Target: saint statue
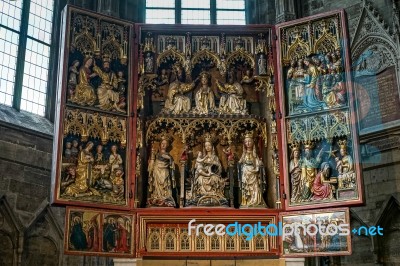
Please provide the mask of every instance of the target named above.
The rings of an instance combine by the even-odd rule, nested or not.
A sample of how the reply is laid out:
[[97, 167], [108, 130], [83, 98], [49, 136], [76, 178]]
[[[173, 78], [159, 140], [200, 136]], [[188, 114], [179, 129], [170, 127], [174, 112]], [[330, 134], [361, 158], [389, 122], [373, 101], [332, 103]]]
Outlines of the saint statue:
[[352, 188], [356, 186], [355, 181], [356, 183], [354, 168], [353, 160], [351, 156], [347, 152], [347, 144], [346, 140], [339, 140], [339, 145], [340, 159], [339, 157], [335, 158], [336, 162], [336, 168], [339, 174], [338, 179], [338, 187], [339, 189], [344, 188]]
[[190, 204], [201, 206], [227, 206], [228, 202], [224, 196], [225, 180], [221, 176], [222, 170], [222, 166], [213, 146], [211, 134], [207, 133], [205, 136], [205, 140], [203, 150], [199, 152], [195, 164], [193, 185], [192, 190], [192, 200]]
[[78, 157], [78, 161], [76, 169], [76, 173], [75, 182], [66, 188], [64, 194], [70, 196], [76, 197], [83, 196], [89, 196], [93, 194], [89, 189], [89, 185], [87, 184], [91, 184], [92, 165], [94, 161], [94, 158], [91, 152], [94, 145], [90, 140], [86, 145], [86, 147], [80, 151]]
[[152, 53], [147, 53], [145, 60], [145, 72], [148, 73], [152, 73], [153, 71], [153, 58], [151, 54]]
[[75, 160], [77, 159], [79, 151], [79, 143], [75, 138], [73, 141], [72, 139], [71, 155], [71, 157]]
[[265, 58], [264, 54], [261, 54], [258, 60], [258, 71], [259, 75], [266, 75], [267, 73], [267, 69], [266, 64], [267, 66], [267, 60]]
[[172, 114], [180, 114], [189, 112], [191, 108], [191, 102], [190, 98], [184, 95], [187, 92], [193, 89], [195, 84], [193, 83], [188, 84], [184, 82], [185, 78], [185, 74], [182, 65], [178, 63], [174, 65], [175, 77], [177, 78], [170, 84], [168, 89], [167, 98], [165, 102], [165, 105], [162, 111], [163, 113]]
[[301, 176], [302, 172], [301, 167], [300, 146], [298, 143], [294, 143], [293, 145], [292, 143], [292, 150], [291, 159], [289, 165], [289, 170], [291, 182], [291, 199], [290, 199], [292, 203], [299, 202], [301, 198], [301, 187], [302, 183], [301, 182], [302, 178]]
[[175, 201], [173, 197], [172, 192], [176, 187], [175, 175], [174, 174], [175, 165], [174, 161], [172, 157], [167, 150], [170, 145], [170, 139], [165, 135], [161, 135], [160, 150], [157, 154], [154, 149], [152, 149], [148, 165], [149, 177], [148, 183], [149, 187], [148, 192], [148, 199], [147, 203], [149, 206], [170, 207], [175, 207], [176, 205]]
[[94, 159], [95, 163], [98, 164], [103, 164], [105, 160], [103, 152], [103, 146], [101, 145], [97, 145], [96, 149], [96, 153]]
[[201, 86], [195, 95], [195, 100], [196, 106], [193, 111], [194, 113], [199, 114], [207, 114], [211, 112], [215, 111], [215, 107], [214, 94], [212, 90], [209, 85], [209, 74], [203, 71], [200, 75]]
[[66, 142], [64, 152], [64, 160], [65, 158], [68, 162], [71, 158], [72, 151], [71, 153], [72, 143], [70, 142]]
[[236, 82], [234, 78], [235, 74], [232, 70], [228, 75], [228, 84], [221, 84], [217, 79], [217, 86], [218, 90], [225, 94], [220, 98], [219, 111], [222, 114], [240, 114], [244, 115], [248, 113], [246, 106], [246, 100], [244, 97], [244, 90], [240, 83]]
[[323, 162], [321, 165], [321, 169], [319, 173], [317, 174], [315, 179], [313, 183], [312, 190], [313, 195], [311, 199], [316, 200], [333, 199], [332, 186], [330, 183], [326, 183], [323, 181], [329, 181], [330, 175], [330, 166], [328, 162]]
[[74, 60], [69, 68], [69, 74], [68, 85], [72, 86], [74, 89], [78, 82], [78, 78], [79, 72], [78, 68], [80, 64], [79, 60]]
[[333, 89], [334, 81], [334, 75], [332, 74], [333, 70], [330, 70], [330, 72], [324, 75], [322, 79], [322, 91], [323, 99], [326, 104], [329, 108], [335, 107], [336, 105], [336, 95]]
[[289, 80], [289, 90], [293, 97], [292, 98], [292, 102], [294, 99], [295, 103], [301, 103], [301, 102], [304, 95], [305, 85], [305, 77], [306, 71], [304, 68], [303, 61], [304, 60], [300, 59], [297, 62], [297, 67], [296, 65], [296, 61], [292, 60], [291, 65], [291, 67], [288, 71], [287, 77]]
[[265, 190], [266, 184], [265, 174], [264, 167], [262, 160], [258, 156], [256, 150], [256, 146], [254, 145], [253, 132], [246, 132], [244, 139], [243, 146], [243, 152], [241, 157], [239, 161], [239, 185], [241, 192], [241, 200], [240, 207], [267, 207], [263, 198], [263, 194]]
[[76, 86], [78, 83], [79, 72], [78, 68], [80, 64], [79, 60], [74, 60], [69, 68], [68, 88], [68, 96], [69, 98], [72, 97], [75, 91]]
[[318, 167], [321, 161], [321, 154], [323, 150], [322, 148], [316, 158], [313, 157], [312, 152], [315, 144], [310, 141], [307, 141], [304, 146], [304, 157], [302, 161], [301, 167], [302, 173], [301, 177], [302, 179], [301, 184], [302, 182], [302, 201], [310, 201], [312, 196], [312, 188], [314, 181], [316, 177]]
[[247, 69], [240, 83], [243, 84], [243, 83], [246, 84], [251, 84], [254, 80], [254, 78], [251, 73], [251, 70]]
[[79, 81], [75, 88], [75, 92], [70, 99], [71, 102], [81, 105], [93, 106], [96, 100], [96, 96], [95, 93], [94, 88], [90, 83], [91, 79], [97, 75], [97, 73], [93, 73], [91, 69], [92, 65], [93, 65], [94, 59], [89, 57], [84, 60], [83, 66], [79, 69]]
[[109, 157], [109, 164], [111, 167], [111, 173], [113, 174], [115, 170], [116, 169], [122, 167], [123, 162], [122, 158], [120, 154], [118, 154], [117, 149], [118, 151], [117, 145], [112, 145], [111, 148], [111, 153]]
[[114, 201], [116, 201], [124, 199], [124, 190], [125, 192], [124, 186], [124, 182], [125, 184], [123, 177], [124, 174], [123, 169], [124, 168], [120, 167], [116, 169], [112, 178], [112, 187], [111, 196]]
[[117, 105], [120, 109], [124, 109], [126, 106], [126, 99], [125, 95], [127, 90], [126, 85], [126, 79], [125, 79], [123, 71], [118, 71], [117, 74], [117, 90], [119, 94], [119, 101], [117, 104]]

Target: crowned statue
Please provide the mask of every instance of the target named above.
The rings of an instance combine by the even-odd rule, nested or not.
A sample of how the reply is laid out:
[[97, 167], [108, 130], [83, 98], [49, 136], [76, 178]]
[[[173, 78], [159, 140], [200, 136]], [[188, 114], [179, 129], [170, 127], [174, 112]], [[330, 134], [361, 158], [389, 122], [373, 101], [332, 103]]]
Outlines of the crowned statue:
[[176, 63], [173, 68], [175, 75], [175, 79], [169, 86], [164, 108], [163, 108], [162, 112], [168, 114], [181, 114], [189, 112], [191, 108], [191, 99], [184, 93], [191, 91], [194, 87], [196, 83], [185, 83], [185, 75], [183, 66], [179, 63]]
[[213, 144], [213, 138], [211, 134], [207, 133], [204, 139], [203, 150], [198, 152], [196, 161], [195, 162], [194, 172], [192, 186], [192, 199], [188, 201], [188, 205], [203, 206], [228, 206], [228, 202], [224, 194], [226, 180], [222, 178], [221, 174], [223, 169], [221, 162], [216, 153]]
[[264, 167], [262, 160], [258, 157], [254, 140], [253, 132], [250, 131], [245, 133], [243, 144], [243, 152], [239, 162], [238, 168], [239, 172], [239, 182], [241, 197], [240, 206], [241, 208], [250, 207], [266, 207], [263, 197], [266, 187], [266, 179]]
[[152, 147], [150, 158], [148, 164], [149, 179], [148, 180], [148, 197], [147, 204], [148, 206], [169, 207], [175, 207], [176, 205], [175, 201], [173, 197], [173, 191], [176, 187], [175, 175], [174, 174], [175, 164], [173, 158], [169, 153], [168, 149], [169, 149], [171, 140], [167, 135], [163, 134], [161, 137], [159, 152], [156, 152]]
[[118, 77], [111, 69], [110, 62], [111, 64], [111, 59], [109, 55], [104, 55], [102, 60], [102, 64], [103, 64], [102, 68], [96, 65], [95, 60], [93, 69], [96, 74], [101, 78], [101, 83], [97, 90], [97, 95], [99, 104], [96, 106], [103, 110], [112, 111], [124, 112], [126, 111], [120, 108], [124, 107], [120, 105], [120, 94], [118, 91]]
[[228, 74], [228, 83], [223, 84], [217, 80], [216, 82], [218, 90], [223, 94], [221, 97], [219, 107], [219, 113], [224, 114], [239, 114], [244, 115], [248, 114], [247, 103], [244, 94], [244, 90], [240, 83], [235, 80], [235, 73], [231, 70]]
[[300, 144], [298, 143], [293, 143], [291, 146], [291, 150], [292, 150], [290, 158], [289, 166], [289, 170], [291, 186], [291, 196], [290, 198], [291, 202], [299, 202], [301, 199], [301, 195], [302, 189], [301, 191], [302, 179], [302, 170], [301, 166], [302, 162], [301, 155]]
[[199, 114], [208, 114], [211, 112], [215, 111], [216, 107], [215, 106], [214, 94], [210, 86], [209, 85], [210, 79], [210, 75], [206, 72], [202, 72], [200, 75], [200, 79], [201, 85], [198, 91], [196, 92], [195, 97], [195, 101], [196, 105], [194, 109], [194, 113]]
[[352, 188], [356, 187], [356, 178], [354, 168], [353, 158], [348, 154], [347, 149], [347, 141], [345, 140], [339, 140], [338, 143], [339, 147], [340, 157], [336, 157], [335, 159], [336, 163], [336, 168], [339, 174], [338, 179], [339, 185], [339, 189], [346, 188]]

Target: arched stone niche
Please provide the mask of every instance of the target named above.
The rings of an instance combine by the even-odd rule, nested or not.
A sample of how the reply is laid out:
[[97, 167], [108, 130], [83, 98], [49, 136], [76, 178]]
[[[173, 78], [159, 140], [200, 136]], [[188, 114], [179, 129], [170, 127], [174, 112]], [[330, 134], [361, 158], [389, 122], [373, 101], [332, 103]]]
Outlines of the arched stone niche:
[[12, 237], [6, 233], [7, 232], [1, 230], [0, 233], [0, 265], [13, 265], [14, 257], [14, 251]]
[[12, 210], [7, 201], [5, 196], [0, 197], [0, 265], [7, 265], [14, 266], [19, 265], [20, 257], [19, 248], [22, 243], [22, 232], [23, 228], [21, 223], [15, 216]]
[[353, 72], [355, 78], [366, 75], [375, 75], [381, 72], [387, 68], [393, 66], [397, 68], [396, 55], [395, 47], [394, 47], [384, 39], [378, 36], [369, 36], [364, 39], [354, 48], [353, 55]]
[[23, 265], [40, 265], [55, 266], [59, 265], [59, 250], [55, 242], [51, 238], [42, 236], [31, 236], [25, 240], [25, 246], [23, 254]]
[[22, 257], [23, 265], [60, 265], [62, 260], [63, 242], [63, 234], [60, 226], [56, 220], [47, 202], [43, 202], [41, 210], [42, 209], [36, 217], [30, 224], [26, 230], [24, 236], [24, 245]]
[[400, 265], [400, 241], [399, 243], [400, 235], [400, 205], [398, 199], [394, 197], [391, 197], [385, 207], [383, 211], [382, 211], [376, 224], [381, 226], [383, 229], [383, 236], [377, 236], [377, 243], [379, 258], [379, 262], [385, 265]]

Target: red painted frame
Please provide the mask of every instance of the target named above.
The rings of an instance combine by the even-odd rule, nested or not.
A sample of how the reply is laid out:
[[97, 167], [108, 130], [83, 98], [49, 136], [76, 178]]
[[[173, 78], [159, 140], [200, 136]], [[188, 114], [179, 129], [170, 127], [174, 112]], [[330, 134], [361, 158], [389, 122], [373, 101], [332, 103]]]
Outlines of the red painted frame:
[[[112, 257], [117, 257], [132, 258], [135, 256], [136, 248], [136, 226], [137, 222], [136, 217], [136, 213], [132, 212], [125, 212], [94, 208], [78, 207], [73, 207], [67, 206], [65, 216], [64, 242], [64, 254], [75, 255], [103, 256]], [[103, 215], [105, 214], [110, 215], [120, 215], [127, 216], [131, 217], [131, 231], [130, 236], [132, 241], [131, 242], [130, 253], [105, 252], [76, 251], [68, 250], [70, 237], [69, 236], [70, 213], [74, 211], [82, 211], [97, 212]], [[103, 238], [103, 232], [99, 232], [99, 246], [101, 250]], [[103, 225], [99, 225], [99, 229], [103, 229]]]

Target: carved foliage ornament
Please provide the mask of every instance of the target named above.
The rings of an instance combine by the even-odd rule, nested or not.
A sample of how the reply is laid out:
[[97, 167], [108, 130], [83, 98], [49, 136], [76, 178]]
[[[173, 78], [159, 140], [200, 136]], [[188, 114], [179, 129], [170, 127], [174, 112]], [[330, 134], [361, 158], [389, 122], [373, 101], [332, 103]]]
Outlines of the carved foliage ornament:
[[174, 118], [158, 117], [158, 118], [148, 122], [146, 134], [146, 142], [156, 139], [160, 132], [160, 128], [173, 130], [181, 139], [184, 144], [188, 139], [193, 137], [196, 132], [201, 131], [207, 128], [214, 128], [219, 132], [221, 132], [221, 136], [227, 140], [230, 145], [233, 140], [240, 136], [244, 128], [248, 127], [257, 131], [264, 141], [265, 146], [267, 147], [267, 132], [266, 123], [267, 122], [252, 118], [242, 119], [227, 119], [209, 118], [205, 119], [201, 118], [193, 119], [195, 118]]
[[340, 37], [339, 33], [341, 30], [341, 26], [339, 20], [339, 16], [334, 16], [310, 23], [297, 25], [294, 27], [288, 29], [284, 28], [281, 29], [282, 53], [282, 60], [285, 65], [289, 64], [292, 59], [297, 59], [304, 58], [313, 53], [330, 52], [340, 48]]
[[86, 112], [82, 110], [66, 108], [64, 123], [64, 135], [70, 134], [77, 135], [81, 136], [82, 141], [87, 141], [89, 137], [101, 139], [102, 143], [107, 143], [109, 141], [120, 142], [123, 147], [125, 147], [127, 142], [127, 131], [126, 118], [117, 117], [117, 116], [104, 115], [97, 113]]

